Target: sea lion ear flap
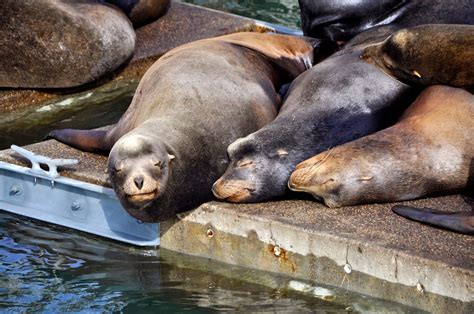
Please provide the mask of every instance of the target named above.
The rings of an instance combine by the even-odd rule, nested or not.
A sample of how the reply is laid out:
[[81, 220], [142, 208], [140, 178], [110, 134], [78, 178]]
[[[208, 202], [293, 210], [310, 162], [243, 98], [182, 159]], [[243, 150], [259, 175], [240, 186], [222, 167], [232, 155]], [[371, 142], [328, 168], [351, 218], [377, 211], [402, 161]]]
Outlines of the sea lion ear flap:
[[329, 48], [326, 41], [298, 36], [293, 36], [267, 33], [247, 32], [243, 32], [215, 38], [215, 40], [223, 41], [248, 48], [258, 52], [266, 56], [267, 58], [287, 72], [291, 78], [294, 78], [314, 65], [315, 55], [319, 57], [319, 51], [322, 47], [326, 56], [331, 52], [336, 51]]

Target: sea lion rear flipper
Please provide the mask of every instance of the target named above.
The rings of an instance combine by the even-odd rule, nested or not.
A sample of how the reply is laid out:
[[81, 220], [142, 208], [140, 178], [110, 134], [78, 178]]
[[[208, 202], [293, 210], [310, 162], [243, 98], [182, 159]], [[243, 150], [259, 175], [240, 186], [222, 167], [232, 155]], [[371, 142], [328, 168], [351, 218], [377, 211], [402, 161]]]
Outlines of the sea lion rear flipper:
[[107, 131], [103, 130], [88, 130], [66, 129], [60, 130], [55, 130], [49, 133], [44, 139], [55, 139], [58, 141], [78, 149], [89, 152], [100, 153], [109, 152], [113, 145], [114, 144], [107, 140]]
[[247, 32], [245, 33], [237, 33], [216, 38], [214, 39], [242, 46], [254, 50], [264, 55], [284, 70], [294, 78], [303, 72], [312, 67], [315, 61], [318, 61], [328, 56], [337, 50], [337, 44], [331, 41], [304, 37], [300, 36], [294, 36], [275, 34], [265, 34], [253, 32]]
[[468, 212], [456, 212], [452, 213], [444, 212], [427, 208], [422, 209], [406, 206], [397, 205], [391, 208], [395, 213], [406, 218], [437, 227], [439, 227], [460, 233], [474, 235], [474, 211]]

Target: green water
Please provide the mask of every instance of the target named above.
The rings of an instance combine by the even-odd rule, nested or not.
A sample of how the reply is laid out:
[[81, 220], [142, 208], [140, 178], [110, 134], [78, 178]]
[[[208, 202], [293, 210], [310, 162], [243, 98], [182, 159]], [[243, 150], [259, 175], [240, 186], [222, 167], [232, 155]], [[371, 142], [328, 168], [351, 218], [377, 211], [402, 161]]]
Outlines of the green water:
[[298, 2], [297, 0], [263, 0], [259, 1], [255, 0], [236, 0], [232, 1], [216, 0], [181, 0], [180, 2], [190, 3], [214, 9], [252, 18], [293, 28], [301, 28], [300, 12]]
[[110, 312], [125, 313], [166, 313], [173, 312], [210, 313], [218, 311], [300, 313], [319, 311], [325, 313], [365, 312], [390, 313], [406, 313], [414, 310], [392, 303], [384, 302], [331, 287], [318, 287], [319, 291], [327, 291], [331, 301], [326, 301], [313, 295], [292, 290], [292, 279], [188, 256], [160, 249], [140, 249], [87, 235], [79, 232], [0, 212], [0, 312], [21, 313], [63, 313], [67, 312], [82, 313]]

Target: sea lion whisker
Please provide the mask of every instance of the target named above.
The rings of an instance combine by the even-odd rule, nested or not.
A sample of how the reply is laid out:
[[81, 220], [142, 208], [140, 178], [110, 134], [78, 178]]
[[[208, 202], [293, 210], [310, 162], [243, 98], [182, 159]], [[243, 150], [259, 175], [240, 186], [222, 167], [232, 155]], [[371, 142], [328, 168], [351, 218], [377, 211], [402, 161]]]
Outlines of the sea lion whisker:
[[330, 149], [326, 151], [326, 153], [323, 157], [323, 158], [319, 160], [314, 164], [310, 167], [310, 168], [312, 172], [316, 172], [331, 156], [334, 150], [334, 147], [331, 147]]

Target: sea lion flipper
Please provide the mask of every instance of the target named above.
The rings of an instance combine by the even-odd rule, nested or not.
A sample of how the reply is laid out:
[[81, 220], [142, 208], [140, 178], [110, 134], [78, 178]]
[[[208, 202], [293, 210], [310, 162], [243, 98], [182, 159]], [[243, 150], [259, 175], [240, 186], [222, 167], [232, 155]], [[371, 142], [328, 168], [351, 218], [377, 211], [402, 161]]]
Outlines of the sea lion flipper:
[[403, 217], [423, 223], [461, 233], [466, 234], [474, 235], [474, 211], [468, 212], [461, 212], [449, 213], [431, 209], [429, 208], [422, 209], [406, 206], [397, 205], [391, 208], [395, 213]]
[[55, 139], [60, 142], [81, 150], [90, 152], [101, 153], [108, 152], [112, 148], [113, 144], [112, 142], [107, 140], [107, 131], [103, 130], [87, 130], [65, 129], [51, 131], [44, 139]]
[[276, 34], [248, 33], [237, 33], [220, 37], [217, 39], [223, 41], [248, 48], [256, 51], [264, 55], [284, 70], [294, 78], [303, 72], [312, 67], [314, 61], [319, 60], [328, 56], [337, 50], [337, 44], [331, 41], [310, 38], [299, 36], [292, 36]]

